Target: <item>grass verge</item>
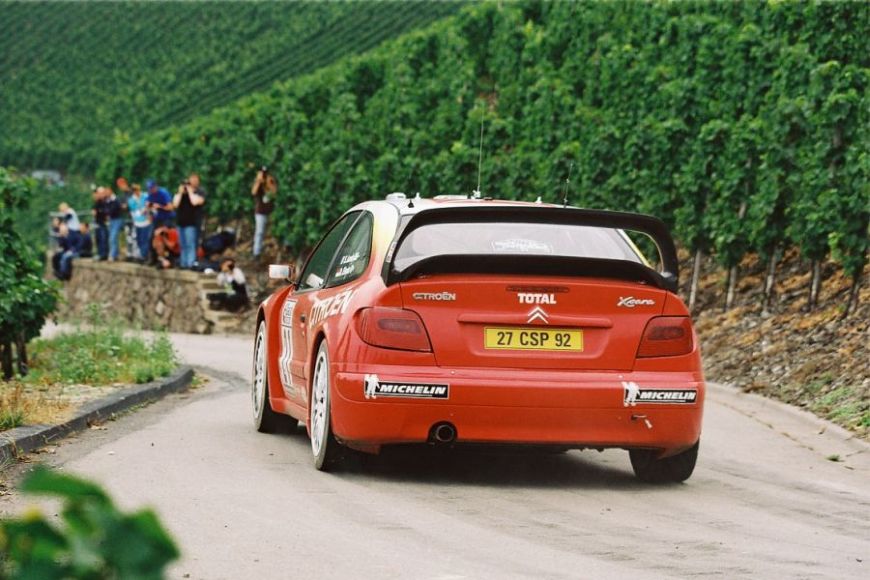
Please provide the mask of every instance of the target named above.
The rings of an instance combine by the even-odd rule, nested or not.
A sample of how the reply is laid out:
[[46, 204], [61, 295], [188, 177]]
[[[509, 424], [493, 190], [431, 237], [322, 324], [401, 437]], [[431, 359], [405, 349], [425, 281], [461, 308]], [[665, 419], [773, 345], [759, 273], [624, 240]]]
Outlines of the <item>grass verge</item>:
[[37, 339], [30, 347], [30, 372], [25, 376], [0, 384], [0, 431], [28, 424], [53, 423], [61, 421], [79, 404], [101, 396], [111, 389], [122, 385], [146, 383], [168, 375], [177, 367], [178, 359], [169, 337], [164, 333], [158, 333], [148, 340], [139, 333], [131, 332], [118, 321], [107, 322], [98, 309], [92, 309], [86, 329], [81, 326], [50, 339]]

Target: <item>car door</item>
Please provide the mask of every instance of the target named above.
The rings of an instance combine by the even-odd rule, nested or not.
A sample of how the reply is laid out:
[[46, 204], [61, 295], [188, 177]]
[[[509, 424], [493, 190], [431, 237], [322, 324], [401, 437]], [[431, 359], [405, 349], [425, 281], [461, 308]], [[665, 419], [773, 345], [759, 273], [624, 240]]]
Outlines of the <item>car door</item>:
[[331, 290], [325, 286], [337, 251], [354, 224], [360, 216], [361, 212], [352, 212], [339, 219], [315, 247], [299, 276], [296, 288], [287, 298], [282, 311], [281, 356], [280, 360], [281, 378], [285, 393], [289, 399], [307, 406], [307, 391], [305, 387], [308, 381], [309, 337], [312, 310]]

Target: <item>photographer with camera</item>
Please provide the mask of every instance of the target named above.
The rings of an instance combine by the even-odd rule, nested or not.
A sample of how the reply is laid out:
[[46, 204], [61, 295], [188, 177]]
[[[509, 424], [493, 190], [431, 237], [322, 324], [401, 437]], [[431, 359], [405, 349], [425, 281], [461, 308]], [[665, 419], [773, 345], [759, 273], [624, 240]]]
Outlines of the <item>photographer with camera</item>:
[[161, 225], [154, 230], [152, 245], [158, 269], [167, 269], [171, 268], [180, 254], [179, 234], [177, 229], [173, 227], [165, 225]]
[[220, 272], [217, 277], [217, 283], [227, 289], [222, 292], [207, 293], [207, 297], [210, 303], [210, 308], [216, 310], [222, 310], [237, 311], [247, 306], [249, 301], [247, 293], [245, 276], [240, 268], [236, 266], [235, 261], [229, 257], [221, 261]]
[[97, 255], [94, 260], [102, 261], [107, 260], [109, 256], [109, 213], [107, 204], [108, 196], [108, 188], [95, 186], [92, 193], [94, 203], [92, 211], [93, 218], [93, 222], [96, 228], [95, 233], [97, 249]]
[[202, 198], [203, 202], [200, 206], [195, 206], [196, 212], [196, 224], [197, 232], [196, 247], [199, 248], [203, 240], [203, 229], [205, 220], [207, 197], [205, 189], [202, 187], [200, 177], [198, 173], [193, 172], [188, 175], [188, 180], [193, 192]]
[[173, 210], [172, 197], [169, 192], [165, 188], [161, 187], [152, 179], [146, 180], [146, 188], [148, 192], [146, 200], [146, 206], [153, 216], [153, 222], [155, 229], [164, 226], [172, 225], [175, 214]]
[[173, 206], [176, 211], [176, 220], [179, 230], [181, 247], [180, 268], [187, 269], [192, 267], [196, 260], [198, 217], [198, 207], [203, 205], [205, 201], [204, 197], [196, 193], [188, 179], [181, 184], [173, 200]]
[[278, 187], [277, 181], [274, 176], [270, 173], [268, 167], [264, 165], [260, 168], [255, 179], [251, 192], [255, 199], [255, 228], [253, 250], [253, 257], [259, 257], [262, 251], [263, 241], [268, 222], [268, 217], [272, 212], [274, 208], [274, 202]]

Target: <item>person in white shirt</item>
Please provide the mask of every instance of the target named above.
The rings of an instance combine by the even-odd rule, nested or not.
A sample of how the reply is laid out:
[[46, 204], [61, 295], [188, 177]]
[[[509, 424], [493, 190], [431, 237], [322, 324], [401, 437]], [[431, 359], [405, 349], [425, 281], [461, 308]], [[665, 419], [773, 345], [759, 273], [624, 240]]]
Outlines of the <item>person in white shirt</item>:
[[209, 293], [207, 296], [210, 303], [210, 308], [217, 310], [222, 310], [237, 311], [247, 306], [249, 301], [247, 293], [245, 276], [241, 269], [235, 265], [235, 261], [231, 258], [225, 258], [221, 263], [221, 270], [217, 277], [217, 283], [227, 288], [222, 292]]

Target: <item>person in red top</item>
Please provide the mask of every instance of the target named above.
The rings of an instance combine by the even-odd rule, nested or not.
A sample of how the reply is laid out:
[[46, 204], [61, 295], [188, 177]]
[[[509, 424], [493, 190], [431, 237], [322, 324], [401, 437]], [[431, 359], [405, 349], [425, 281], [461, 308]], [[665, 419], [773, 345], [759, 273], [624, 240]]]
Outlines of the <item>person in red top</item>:
[[152, 245], [157, 261], [157, 267], [164, 269], [171, 268], [180, 255], [181, 251], [178, 231], [175, 227], [161, 226], [155, 230]]

